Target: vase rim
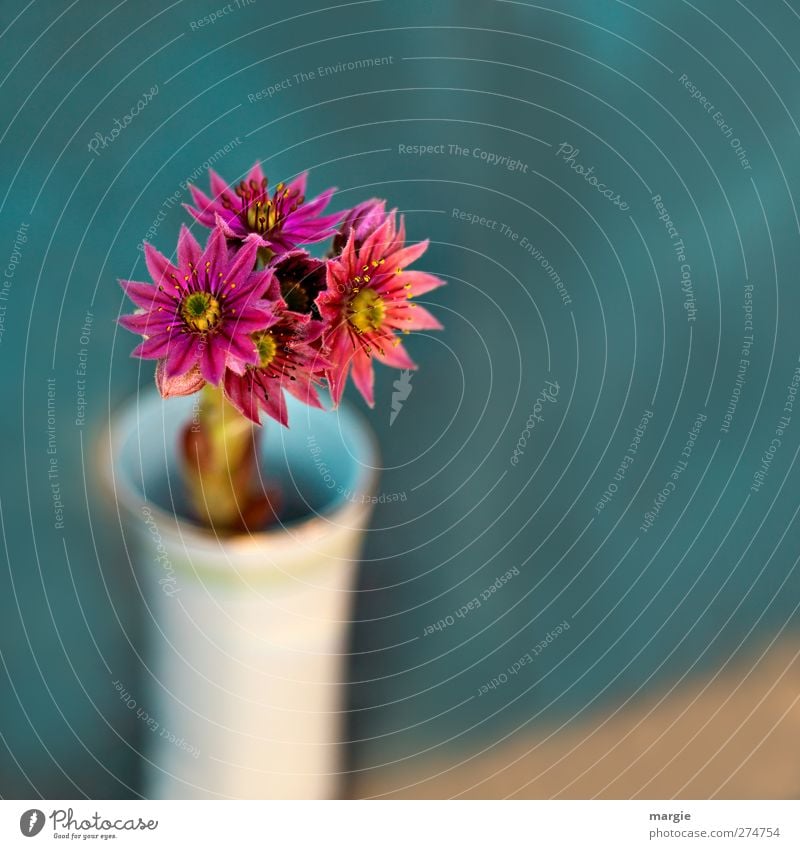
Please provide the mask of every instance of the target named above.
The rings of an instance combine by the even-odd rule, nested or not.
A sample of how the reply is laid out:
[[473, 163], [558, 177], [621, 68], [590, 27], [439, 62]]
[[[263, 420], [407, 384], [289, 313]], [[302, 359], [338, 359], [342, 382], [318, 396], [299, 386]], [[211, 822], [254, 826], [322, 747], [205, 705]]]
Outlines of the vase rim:
[[[219, 535], [188, 517], [176, 513], [147, 498], [127, 477], [119, 466], [122, 439], [132, 430], [123, 423], [142, 419], [142, 409], [164, 400], [154, 388], [141, 390], [122, 402], [112, 414], [102, 437], [98, 442], [99, 466], [104, 489], [115, 505], [141, 520], [145, 509], [185, 546], [207, 548], [211, 545], [221, 546], [236, 555], [258, 552], [266, 546], [292, 547], [303, 544], [303, 538], [319, 538], [330, 532], [332, 527], [340, 526], [349, 530], [356, 527], [364, 529], [372, 507], [370, 502], [354, 501], [342, 495], [318, 510], [312, 510], [303, 516], [273, 525], [258, 531]], [[365, 447], [368, 462], [360, 464], [357, 489], [365, 493], [373, 493], [377, 486], [379, 453], [377, 438], [362, 413], [348, 402], [343, 402], [338, 410], [344, 411]]]

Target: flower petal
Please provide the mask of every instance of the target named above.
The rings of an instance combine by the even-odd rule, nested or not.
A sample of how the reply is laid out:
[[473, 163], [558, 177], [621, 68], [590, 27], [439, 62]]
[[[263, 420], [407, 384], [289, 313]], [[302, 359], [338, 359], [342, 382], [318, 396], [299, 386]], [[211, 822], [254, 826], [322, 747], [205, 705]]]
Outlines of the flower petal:
[[251, 376], [241, 376], [227, 369], [224, 378], [223, 388], [225, 395], [232, 405], [237, 409], [247, 418], [256, 424], [260, 424], [259, 408], [255, 394]]
[[[246, 286], [250, 281], [250, 275], [254, 268], [256, 258], [260, 244], [258, 239], [248, 236], [235, 253], [231, 261], [222, 268], [224, 282], [234, 282], [239, 286]], [[220, 230], [220, 236], [224, 243], [224, 235]]]
[[407, 291], [413, 296], [422, 295], [441, 286], [447, 285], [445, 281], [431, 274], [415, 270], [406, 270], [394, 278], [397, 284], [396, 288], [409, 287]]
[[391, 345], [385, 348], [383, 353], [377, 352], [375, 355], [379, 361], [388, 366], [396, 368], [416, 370], [418, 367], [411, 358], [403, 345], [399, 341], [399, 336], [396, 345]]
[[211, 190], [215, 200], [219, 201], [223, 194], [227, 193], [229, 188], [227, 182], [216, 172], [210, 168], [208, 170]]
[[181, 268], [187, 268], [191, 265], [196, 267], [199, 263], [202, 250], [198, 242], [185, 225], [181, 225], [178, 241], [178, 263]]
[[157, 365], [155, 375], [155, 382], [163, 398], [178, 397], [194, 394], [204, 386], [205, 382], [196, 366], [185, 374], [177, 377], [171, 378], [167, 376], [165, 364], [165, 360], [160, 360]]
[[249, 335], [234, 332], [233, 329], [225, 328], [221, 331], [220, 336], [226, 341], [219, 340], [224, 347], [229, 365], [231, 359], [236, 359], [242, 363], [256, 365], [259, 361], [258, 350]]
[[255, 181], [260, 188], [265, 176], [260, 163], [257, 161], [251, 169], [247, 178], [247, 182]]
[[155, 285], [129, 280], [119, 280], [120, 285], [130, 300], [139, 307], [148, 311], [161, 306], [172, 309], [176, 309], [176, 301], [165, 292], [160, 291]]
[[165, 333], [150, 337], [138, 345], [131, 353], [132, 357], [147, 359], [161, 359], [167, 356], [174, 341], [170, 334]]
[[177, 268], [162, 254], [149, 243], [144, 243], [144, 249], [145, 261], [149, 272], [154, 283], [166, 286], [174, 284], [174, 278], [178, 277], [179, 273]]
[[147, 335], [151, 336], [157, 333], [166, 331], [167, 326], [174, 320], [174, 315], [170, 314], [151, 311], [122, 316], [118, 319], [118, 323], [127, 330], [140, 335]]
[[352, 373], [353, 382], [356, 387], [368, 405], [372, 408], [375, 404], [374, 397], [374, 371], [371, 357], [362, 351], [357, 351], [353, 358]]
[[284, 426], [288, 428], [288, 411], [280, 382], [273, 381], [274, 385], [260, 401], [262, 407], [267, 414]]
[[205, 344], [200, 355], [200, 370], [203, 377], [210, 383], [217, 386], [225, 373], [226, 351], [224, 343], [221, 346], [218, 339], [213, 338], [205, 339]]
[[165, 371], [166, 377], [171, 379], [180, 377], [196, 366], [199, 358], [199, 341], [194, 335], [179, 333], [173, 340], [165, 359]]
[[417, 304], [409, 303], [410, 309], [402, 311], [402, 316], [397, 323], [391, 320], [387, 320], [387, 324], [391, 324], [404, 330], [439, 330], [443, 329], [442, 324], [430, 313], [424, 308]]

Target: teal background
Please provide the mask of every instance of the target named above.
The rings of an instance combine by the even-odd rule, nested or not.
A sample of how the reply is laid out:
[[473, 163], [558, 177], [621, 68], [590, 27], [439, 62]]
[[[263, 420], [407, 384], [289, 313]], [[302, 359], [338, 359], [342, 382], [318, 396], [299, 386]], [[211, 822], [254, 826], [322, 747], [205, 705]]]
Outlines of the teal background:
[[[204, 2], [33, 2], [0, 4], [2, 264], [5, 273], [20, 223], [29, 225], [8, 293], [0, 353], [3, 407], [0, 521], [0, 796], [117, 797], [138, 795], [140, 728], [111, 683], [143, 679], [137, 650], [146, 626], [116, 516], [104, 509], [95, 479], [99, 439], [115, 406], [152, 380], [152, 367], [128, 358], [134, 337], [116, 331], [115, 318], [128, 309], [115, 278], [147, 276], [137, 245], [164, 208], [153, 242], [171, 253], [189, 194], [180, 183], [237, 138], [214, 168], [234, 181], [259, 157], [274, 182], [309, 167], [311, 190], [338, 185], [337, 209], [376, 194], [405, 211], [410, 238], [432, 240], [421, 265], [450, 284], [425, 298], [446, 329], [408, 340], [420, 369], [395, 424], [389, 426], [393, 373], [379, 372], [376, 408], [368, 414], [383, 448], [382, 491], [407, 494], [407, 500], [378, 506], [367, 541], [353, 633], [348, 712], [349, 770], [439, 755], [458, 759], [532, 726], [559, 728], [746, 657], [797, 628], [799, 411], [795, 410], [759, 492], [749, 488], [774, 435], [798, 361], [798, 161], [800, 6], [797, 2], [460, 2], [251, 3], [198, 30], [190, 24], [220, 7]], [[392, 57], [391, 64], [316, 78], [251, 104], [247, 95], [309, 69], [369, 57]], [[659, 193], [685, 243], [697, 313], [689, 323], [671, 239], [650, 199]], [[55, 528], [48, 474], [47, 378], [55, 378], [55, 430], [65, 528]], [[698, 413], [708, 416], [676, 488], [647, 533], [639, 526], [676, 464]], [[754, 342], [730, 432], [719, 430], [740, 368], [746, 284], [752, 284]], [[452, 144], [508, 156], [528, 166], [522, 173], [492, 166], [473, 156], [401, 154], [400, 145]], [[635, 459], [606, 509], [595, 511], [646, 409], [654, 413]], [[610, 203], [555, 153], [564, 142], [630, 205], [624, 212]], [[159, 94], [99, 156], [86, 147], [96, 132], [105, 133], [155, 84]], [[477, 694], [565, 619], [571, 627], [502, 687]], [[558, 402], [546, 404], [516, 466], [509, 461], [546, 380], [559, 382]], [[86, 425], [75, 427], [76, 367], [86, 347]], [[572, 303], [565, 305], [544, 268], [519, 245], [526, 236], [563, 280]], [[454, 614], [512, 568], [520, 572], [463, 619]], [[520, 239], [453, 217], [454, 208], [507, 224]], [[747, 171], [712, 115], [718, 111], [748, 154]], [[679, 81], [684, 73], [715, 107], [708, 113]], [[87, 310], [94, 315], [89, 345], [79, 341]]]

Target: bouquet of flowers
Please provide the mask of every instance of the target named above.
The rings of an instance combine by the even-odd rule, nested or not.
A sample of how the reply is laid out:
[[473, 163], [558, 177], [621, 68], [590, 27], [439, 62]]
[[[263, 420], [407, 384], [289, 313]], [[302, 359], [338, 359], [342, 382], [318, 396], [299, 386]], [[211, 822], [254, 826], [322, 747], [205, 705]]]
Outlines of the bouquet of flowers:
[[[432, 274], [406, 268], [424, 253], [429, 242], [406, 245], [404, 220], [382, 200], [371, 199], [340, 213], [324, 214], [335, 189], [306, 201], [306, 174], [271, 189], [258, 163], [244, 180], [232, 187], [210, 170], [210, 196], [192, 185], [193, 206], [185, 206], [198, 223], [211, 230], [203, 247], [183, 224], [174, 263], [148, 243], [143, 248], [151, 283], [121, 280], [122, 289], [139, 309], [119, 319], [120, 325], [144, 338], [131, 355], [156, 361], [155, 380], [163, 398], [200, 393], [197, 420], [184, 428], [181, 451], [190, 504], [197, 518], [221, 534], [258, 529], [277, 517], [280, 495], [259, 485], [257, 440], [262, 414], [289, 426], [284, 391], [313, 407], [323, 407], [318, 390], [326, 386], [333, 406], [339, 405], [349, 376], [368, 405], [373, 406], [374, 361], [399, 369], [416, 369], [402, 342], [402, 335], [415, 330], [442, 329], [438, 320], [411, 299], [444, 284]], [[325, 257], [314, 257], [303, 246], [331, 240]]]

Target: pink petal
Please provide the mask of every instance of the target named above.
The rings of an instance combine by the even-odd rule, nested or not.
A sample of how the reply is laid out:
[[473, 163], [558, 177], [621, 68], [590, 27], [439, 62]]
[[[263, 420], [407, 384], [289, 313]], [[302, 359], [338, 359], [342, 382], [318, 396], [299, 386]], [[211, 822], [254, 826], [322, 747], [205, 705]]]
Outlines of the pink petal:
[[394, 270], [397, 268], [404, 268], [412, 263], [417, 259], [422, 256], [429, 246], [429, 239], [422, 242], [404, 247], [398, 249], [386, 256], [386, 264]]
[[405, 348], [398, 340], [398, 345], [390, 345], [384, 348], [384, 354], [376, 353], [375, 356], [384, 364], [395, 368], [416, 370], [418, 367], [410, 357]]
[[236, 333], [226, 328], [220, 333], [227, 344], [226, 351], [228, 361], [233, 358], [243, 363], [255, 365], [259, 362], [259, 358], [257, 348], [249, 336]]
[[211, 190], [215, 200], [219, 201], [222, 195], [229, 191], [228, 183], [219, 175], [213, 169], [209, 168], [209, 174]]
[[272, 387], [267, 396], [260, 399], [261, 405], [267, 414], [284, 426], [288, 428], [288, 413], [285, 400], [279, 380], [271, 381]]
[[230, 326], [232, 331], [238, 333], [252, 333], [264, 330], [275, 324], [278, 319], [274, 314], [265, 310], [252, 306], [248, 306], [234, 316], [227, 320], [226, 325]]
[[247, 418], [256, 424], [260, 424], [259, 409], [252, 382], [252, 378], [238, 375], [229, 370], [225, 372], [223, 388], [225, 395], [231, 403], [235, 407]]
[[[260, 243], [259, 239], [248, 236], [234, 255], [233, 260], [222, 269], [225, 283], [234, 282], [239, 286], [246, 286], [254, 267]], [[224, 234], [218, 230], [222, 239], [224, 244]]]
[[145, 261], [149, 272], [153, 280], [156, 284], [167, 285], [174, 285], [174, 280], [172, 276], [178, 277], [179, 273], [177, 268], [162, 254], [151, 245], [145, 242], [144, 249]]
[[180, 377], [195, 367], [199, 357], [199, 343], [196, 337], [190, 334], [177, 334], [166, 356], [165, 367], [166, 377], [171, 379]]
[[364, 240], [358, 253], [358, 260], [362, 261], [361, 264], [367, 264], [373, 260], [378, 260], [385, 257], [392, 246], [394, 238], [394, 229], [392, 216], [388, 216], [381, 225]]
[[200, 212], [208, 213], [213, 211], [213, 210], [216, 205], [214, 201], [200, 189], [193, 185], [189, 185], [189, 190], [192, 197]]
[[153, 335], [156, 333], [165, 331], [167, 326], [174, 320], [174, 315], [165, 313], [151, 312], [122, 316], [118, 319], [118, 323], [127, 330], [140, 335]]
[[228, 239], [242, 239], [247, 233], [246, 229], [242, 226], [237, 216], [232, 214], [225, 218], [219, 214], [220, 213], [215, 211], [213, 225], [222, 230]]
[[144, 341], [131, 352], [131, 356], [144, 359], [161, 359], [167, 356], [169, 352], [172, 340], [170, 335], [166, 334], [159, 334]]
[[308, 172], [306, 171], [289, 183], [288, 187], [295, 193], [295, 192], [299, 195], [305, 195], [307, 186]]
[[404, 330], [439, 330], [443, 329], [442, 324], [424, 308], [416, 304], [409, 304], [410, 309], [406, 310], [402, 310], [402, 318], [395, 323], [395, 316], [392, 316], [392, 320], [390, 323]]
[[318, 395], [316, 387], [308, 380], [298, 376], [297, 381], [289, 381], [285, 386], [286, 390], [296, 398], [307, 405], [320, 409], [324, 409]]
[[370, 407], [374, 407], [374, 371], [371, 357], [363, 352], [357, 351], [353, 358], [352, 374], [353, 382], [356, 387]]
[[260, 186], [265, 176], [261, 166], [260, 162], [256, 162], [249, 172], [247, 179], [248, 183], [253, 180]]
[[160, 306], [174, 310], [176, 307], [176, 301], [165, 292], [161, 292], [156, 286], [147, 283], [125, 280], [119, 280], [120, 285], [130, 300], [139, 307], [149, 311]]
[[178, 262], [180, 267], [184, 269], [188, 269], [190, 264], [197, 267], [201, 254], [201, 248], [198, 242], [185, 225], [181, 225], [178, 241]]
[[213, 227], [215, 223], [214, 215], [210, 210], [204, 211], [197, 210], [188, 204], [183, 204], [184, 207], [190, 215], [202, 225], [208, 227]]
[[160, 360], [157, 365], [155, 375], [156, 384], [162, 397], [166, 398], [190, 395], [202, 389], [205, 383], [196, 366], [185, 374], [174, 378], [168, 377], [166, 373], [165, 360]]
[[226, 352], [224, 344], [220, 345], [218, 340], [216, 340], [212, 337], [205, 340], [205, 344], [200, 355], [200, 370], [203, 377], [210, 383], [217, 386], [222, 378], [225, 370]]
[[343, 394], [353, 355], [349, 340], [349, 332], [343, 327], [334, 332], [326, 341], [330, 348], [329, 358], [332, 364], [331, 368], [326, 373], [334, 407], [338, 406]]
[[414, 296], [422, 295], [441, 286], [446, 285], [445, 281], [431, 274], [420, 271], [412, 270], [408, 270], [395, 277], [401, 288], [410, 283], [409, 292]]

